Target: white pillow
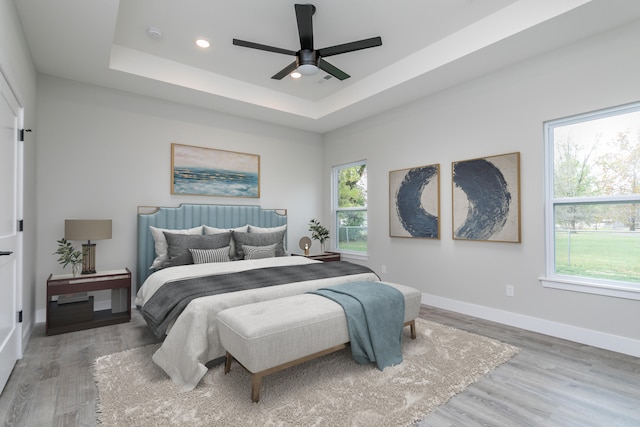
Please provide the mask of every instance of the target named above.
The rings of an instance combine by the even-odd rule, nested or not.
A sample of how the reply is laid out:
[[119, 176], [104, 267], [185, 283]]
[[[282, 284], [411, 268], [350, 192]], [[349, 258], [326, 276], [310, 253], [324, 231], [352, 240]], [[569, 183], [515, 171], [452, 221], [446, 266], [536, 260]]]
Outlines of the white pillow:
[[[287, 224], [283, 224], [285, 225], [280, 225], [276, 227], [257, 227], [254, 225], [249, 225], [249, 233], [274, 233], [280, 231], [287, 231]], [[287, 248], [287, 243], [284, 238], [285, 234], [284, 232], [282, 235], [282, 248], [285, 252]]]
[[215, 249], [189, 249], [193, 259], [194, 264], [198, 264], [220, 262], [228, 262], [232, 260], [229, 255], [230, 247], [226, 245], [226, 247]]
[[244, 260], [260, 259], [267, 258], [271, 258], [276, 256], [276, 250], [277, 244], [273, 244], [266, 246], [254, 246], [242, 245], [244, 256]]
[[203, 225], [204, 233], [205, 234], [217, 234], [226, 232], [231, 231], [248, 232], [248, 229], [249, 225], [233, 228], [217, 228], [206, 225]]
[[268, 233], [286, 230], [287, 226], [287, 224], [285, 224], [281, 226], [271, 227], [257, 227], [259, 226], [248, 225], [248, 232], [251, 233]]
[[[224, 233], [229, 231], [240, 232], [244, 232], [244, 233], [248, 232], [249, 225], [228, 229], [217, 228], [208, 226], [203, 224], [204, 233], [205, 235], [216, 234]], [[235, 259], [237, 255], [235, 240], [232, 234], [230, 244], [230, 255], [231, 259]]]
[[168, 232], [176, 234], [202, 235], [202, 226], [186, 229], [165, 229], [149, 226], [150, 230], [155, 242], [155, 247], [156, 257], [149, 269], [154, 270], [161, 269], [168, 258], [168, 246], [164, 232]]
[[[250, 225], [247, 227], [249, 228], [248, 232], [251, 233], [271, 233], [281, 231], [285, 231], [286, 233], [287, 225], [288, 224], [284, 224], [284, 225], [272, 227], [261, 227]], [[285, 239], [283, 233], [283, 239], [282, 243], [284, 251], [287, 247]]]

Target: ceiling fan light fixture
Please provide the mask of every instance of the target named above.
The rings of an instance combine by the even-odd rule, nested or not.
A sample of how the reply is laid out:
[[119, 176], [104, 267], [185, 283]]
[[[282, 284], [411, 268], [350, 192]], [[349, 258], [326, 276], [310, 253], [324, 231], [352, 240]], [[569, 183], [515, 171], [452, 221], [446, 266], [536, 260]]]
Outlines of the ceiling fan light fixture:
[[316, 74], [319, 70], [319, 69], [316, 65], [312, 64], [301, 64], [297, 69], [298, 72], [302, 75], [303, 75], [307, 76]]
[[316, 51], [311, 50], [307, 49], [301, 49], [297, 54], [297, 71], [304, 76], [308, 76], [316, 74], [319, 70], [318, 65], [319, 57]]

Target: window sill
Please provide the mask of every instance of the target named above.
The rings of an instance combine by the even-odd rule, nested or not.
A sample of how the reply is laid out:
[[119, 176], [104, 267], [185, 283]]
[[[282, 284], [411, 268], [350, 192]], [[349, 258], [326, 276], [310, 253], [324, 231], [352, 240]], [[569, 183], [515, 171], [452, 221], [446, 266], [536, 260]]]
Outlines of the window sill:
[[586, 293], [619, 298], [636, 300], [640, 300], [640, 287], [634, 288], [630, 286], [625, 286], [617, 284], [602, 282], [598, 283], [567, 278], [553, 277], [540, 277], [539, 279], [543, 287], [557, 289]]

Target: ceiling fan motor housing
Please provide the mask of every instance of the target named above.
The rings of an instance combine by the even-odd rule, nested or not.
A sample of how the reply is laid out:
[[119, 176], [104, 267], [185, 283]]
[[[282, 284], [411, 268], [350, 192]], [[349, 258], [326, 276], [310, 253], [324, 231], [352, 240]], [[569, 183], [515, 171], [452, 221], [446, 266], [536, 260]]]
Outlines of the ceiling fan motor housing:
[[298, 52], [297, 57], [297, 68], [300, 73], [304, 75], [309, 75], [314, 74], [318, 72], [318, 61], [320, 58], [316, 50], [303, 49]]

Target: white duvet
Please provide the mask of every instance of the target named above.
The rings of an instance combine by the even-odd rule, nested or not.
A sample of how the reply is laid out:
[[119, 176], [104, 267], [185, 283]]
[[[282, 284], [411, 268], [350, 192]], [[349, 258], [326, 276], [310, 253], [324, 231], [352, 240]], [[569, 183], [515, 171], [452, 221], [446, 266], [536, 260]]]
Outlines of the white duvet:
[[[169, 375], [173, 382], [181, 386], [186, 391], [194, 389], [207, 371], [205, 363], [225, 355], [225, 351], [220, 344], [216, 317], [218, 312], [231, 307], [304, 293], [321, 287], [356, 281], [379, 281], [378, 277], [372, 273], [367, 273], [347, 276], [300, 282], [210, 296], [196, 299], [190, 302], [168, 331], [165, 340], [153, 356], [153, 361]], [[136, 305], [141, 306], [166, 282], [182, 278], [235, 272], [264, 267], [307, 264], [320, 262], [300, 256], [287, 256], [265, 259], [191, 265], [174, 267], [161, 270], [149, 276], [140, 289], [135, 300]]]

